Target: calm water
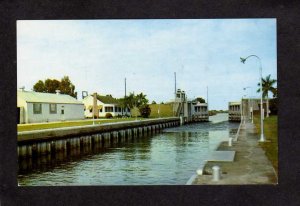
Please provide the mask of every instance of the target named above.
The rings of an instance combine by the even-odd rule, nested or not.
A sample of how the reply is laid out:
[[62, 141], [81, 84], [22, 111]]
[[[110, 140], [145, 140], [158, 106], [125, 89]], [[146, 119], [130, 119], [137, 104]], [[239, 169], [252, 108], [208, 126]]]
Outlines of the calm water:
[[210, 118], [210, 122], [190, 124], [180, 127], [164, 129], [162, 133], [155, 134], [151, 136], [138, 138], [132, 141], [117, 144], [107, 148], [96, 148], [86, 151], [74, 151], [70, 154], [57, 154], [55, 158], [49, 156], [33, 160], [32, 159], [19, 161], [19, 168], [18, 181], [20, 185], [107, 185], [184, 185], [195, 172], [197, 168], [203, 165], [208, 156], [209, 152], [215, 150], [221, 141], [228, 140], [229, 135], [234, 137], [238, 127], [238, 123], [231, 123], [227, 121], [228, 117], [227, 114], [219, 114]]

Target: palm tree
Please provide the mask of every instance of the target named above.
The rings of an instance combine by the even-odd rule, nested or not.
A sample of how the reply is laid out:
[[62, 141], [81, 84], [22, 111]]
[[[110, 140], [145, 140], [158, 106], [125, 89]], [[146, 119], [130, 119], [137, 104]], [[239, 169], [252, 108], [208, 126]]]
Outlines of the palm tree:
[[135, 98], [136, 98], [137, 105], [135, 106], [140, 107], [142, 105], [148, 104], [148, 99], [145, 97], [148, 96], [142, 93], [138, 94], [137, 94]]
[[[274, 84], [278, 81], [274, 79], [271, 79], [271, 75], [269, 75], [265, 78], [266, 79], [262, 78], [262, 83], [263, 97], [266, 97], [267, 101], [267, 117], [269, 117], [269, 102], [268, 93], [271, 92], [273, 93], [273, 96], [277, 96], [277, 90], [274, 86]], [[257, 91], [259, 93], [260, 91], [260, 87]], [[258, 86], [260, 86], [260, 83], [258, 83]]]

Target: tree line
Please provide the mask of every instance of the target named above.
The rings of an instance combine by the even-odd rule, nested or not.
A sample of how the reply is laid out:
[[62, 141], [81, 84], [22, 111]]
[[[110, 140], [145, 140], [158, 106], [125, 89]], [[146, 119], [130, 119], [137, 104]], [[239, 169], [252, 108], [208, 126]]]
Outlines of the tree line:
[[145, 97], [148, 96], [142, 93], [135, 95], [134, 92], [130, 92], [130, 94], [129, 95], [119, 99], [121, 106], [125, 108], [128, 107], [131, 109], [135, 108], [134, 107], [138, 108], [139, 111], [141, 116], [145, 118], [147, 118], [150, 116], [151, 110], [151, 109], [148, 103], [150, 101]]
[[55, 79], [49, 79], [49, 78], [45, 80], [44, 81], [40, 80], [34, 84], [33, 89], [33, 91], [37, 92], [50, 93], [56, 93], [56, 90], [60, 90], [60, 93], [63, 94], [67, 94], [77, 99], [77, 92], [75, 92], [75, 86], [70, 80], [68, 76], [64, 76], [60, 81]]

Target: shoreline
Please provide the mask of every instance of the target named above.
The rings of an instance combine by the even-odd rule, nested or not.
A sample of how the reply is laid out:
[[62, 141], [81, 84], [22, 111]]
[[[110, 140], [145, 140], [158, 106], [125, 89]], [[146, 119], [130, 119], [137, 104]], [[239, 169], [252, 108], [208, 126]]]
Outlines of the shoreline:
[[[249, 122], [245, 123], [241, 123], [238, 131], [236, 137], [232, 143], [232, 146], [229, 146], [228, 141], [221, 142], [216, 151], [225, 152], [235, 152], [234, 156], [233, 161], [225, 161], [219, 160], [211, 161], [209, 160], [205, 163], [203, 169], [199, 168], [197, 171], [200, 169], [199, 174], [193, 175], [186, 184], [197, 185], [232, 185], [255, 184], [269, 184], [273, 185], [278, 184], [278, 178], [276, 173], [271, 163], [266, 156], [264, 150], [258, 145], [259, 136], [255, 130], [255, 126]], [[220, 174], [220, 180], [216, 181], [213, 181], [213, 175], [212, 166], [219, 166], [221, 171]]]

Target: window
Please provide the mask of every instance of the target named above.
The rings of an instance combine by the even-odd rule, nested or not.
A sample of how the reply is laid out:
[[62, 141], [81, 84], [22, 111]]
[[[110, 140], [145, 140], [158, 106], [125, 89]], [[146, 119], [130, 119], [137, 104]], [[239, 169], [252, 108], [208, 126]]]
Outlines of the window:
[[105, 107], [105, 112], [113, 112], [113, 107]]
[[61, 114], [64, 114], [64, 109], [62, 109], [61, 112]]
[[49, 104], [49, 110], [50, 112], [48, 113], [53, 114], [57, 114], [57, 105], [55, 104]]
[[36, 114], [41, 114], [42, 112], [42, 105], [39, 103], [34, 103], [33, 106], [33, 113]]

